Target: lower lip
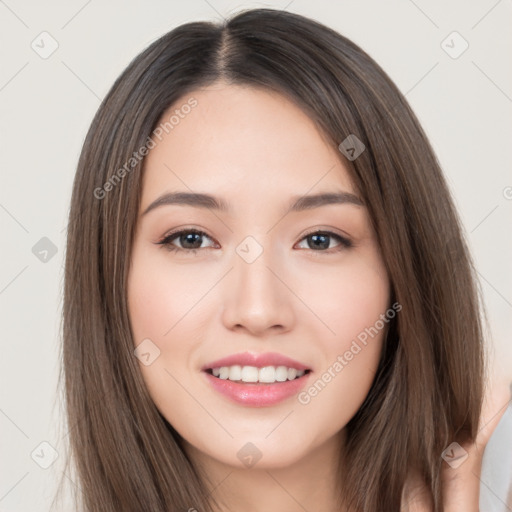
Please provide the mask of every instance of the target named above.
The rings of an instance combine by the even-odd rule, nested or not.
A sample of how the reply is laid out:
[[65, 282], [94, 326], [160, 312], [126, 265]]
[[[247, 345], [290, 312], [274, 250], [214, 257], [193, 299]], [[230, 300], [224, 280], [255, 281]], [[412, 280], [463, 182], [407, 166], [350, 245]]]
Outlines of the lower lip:
[[311, 372], [308, 373], [299, 378], [290, 381], [278, 382], [271, 384], [241, 383], [215, 377], [209, 373], [204, 372], [208, 380], [215, 390], [241, 405], [255, 407], [263, 407], [275, 405], [297, 394], [305, 385]]

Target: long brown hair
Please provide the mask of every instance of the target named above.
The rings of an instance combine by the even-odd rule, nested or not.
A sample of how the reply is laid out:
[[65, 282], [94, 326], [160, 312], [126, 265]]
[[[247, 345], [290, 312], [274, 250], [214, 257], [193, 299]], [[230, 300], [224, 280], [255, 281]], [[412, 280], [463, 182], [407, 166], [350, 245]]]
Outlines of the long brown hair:
[[287, 96], [310, 116], [336, 148], [351, 134], [363, 142], [365, 149], [355, 160], [340, 154], [371, 217], [392, 286], [393, 297], [403, 308], [391, 324], [373, 385], [361, 408], [348, 424], [343, 465], [349, 469], [340, 481], [340, 501], [352, 510], [372, 512], [398, 510], [409, 471], [416, 470], [430, 492], [437, 512], [442, 510], [441, 453], [454, 440], [475, 440], [484, 386], [484, 357], [479, 292], [462, 228], [437, 159], [413, 111], [386, 73], [357, 45], [326, 26], [299, 15], [267, 8], [239, 12], [223, 23], [195, 22], [179, 26], [153, 43], [130, 63], [106, 96], [96, 114], [83, 145], [74, 182], [68, 226], [63, 317], [63, 367], [71, 456], [76, 472], [77, 500], [87, 511], [141, 511], [214, 510], [205, 480], [182, 448], [180, 435], [166, 422], [148, 395], [135, 356], [127, 306], [126, 284], [140, 198], [143, 159], [121, 168], [147, 143], [165, 111], [179, 99], [218, 80], [267, 88]]

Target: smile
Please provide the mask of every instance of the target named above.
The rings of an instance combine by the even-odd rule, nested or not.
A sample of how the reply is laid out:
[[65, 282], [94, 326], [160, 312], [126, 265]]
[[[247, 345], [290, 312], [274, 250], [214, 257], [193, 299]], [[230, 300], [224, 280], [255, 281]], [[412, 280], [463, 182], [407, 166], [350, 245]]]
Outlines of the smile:
[[313, 370], [305, 364], [280, 353], [274, 352], [261, 353], [251, 351], [230, 355], [205, 364], [200, 368], [207, 382], [216, 393], [239, 405], [254, 407], [266, 407], [275, 405], [286, 400], [299, 393], [306, 385]]
[[294, 367], [280, 366], [267, 366], [260, 368], [253, 366], [246, 366], [235, 365], [231, 366], [222, 366], [205, 370], [213, 376], [223, 380], [227, 380], [235, 382], [252, 383], [260, 383], [271, 384], [295, 380], [310, 372], [310, 370], [300, 370]]

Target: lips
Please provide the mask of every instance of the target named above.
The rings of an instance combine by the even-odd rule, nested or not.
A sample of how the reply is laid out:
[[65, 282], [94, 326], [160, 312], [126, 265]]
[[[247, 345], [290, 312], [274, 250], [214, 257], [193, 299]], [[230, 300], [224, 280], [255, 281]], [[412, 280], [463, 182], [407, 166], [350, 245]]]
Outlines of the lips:
[[[275, 405], [297, 394], [309, 380], [311, 370], [305, 364], [277, 353], [268, 353], [260, 354], [245, 352], [247, 353], [236, 354], [210, 362], [201, 368], [208, 383], [218, 392], [237, 404], [254, 407], [266, 407]], [[237, 373], [235, 378], [233, 372]]]
[[273, 352], [269, 352], [260, 354], [256, 353], [246, 352], [245, 353], [235, 354], [208, 363], [201, 368], [204, 371], [222, 367], [229, 367], [237, 365], [242, 367], [249, 366], [260, 368], [271, 366], [277, 367], [282, 366], [299, 370], [311, 370], [308, 366], [302, 363], [281, 354]]

